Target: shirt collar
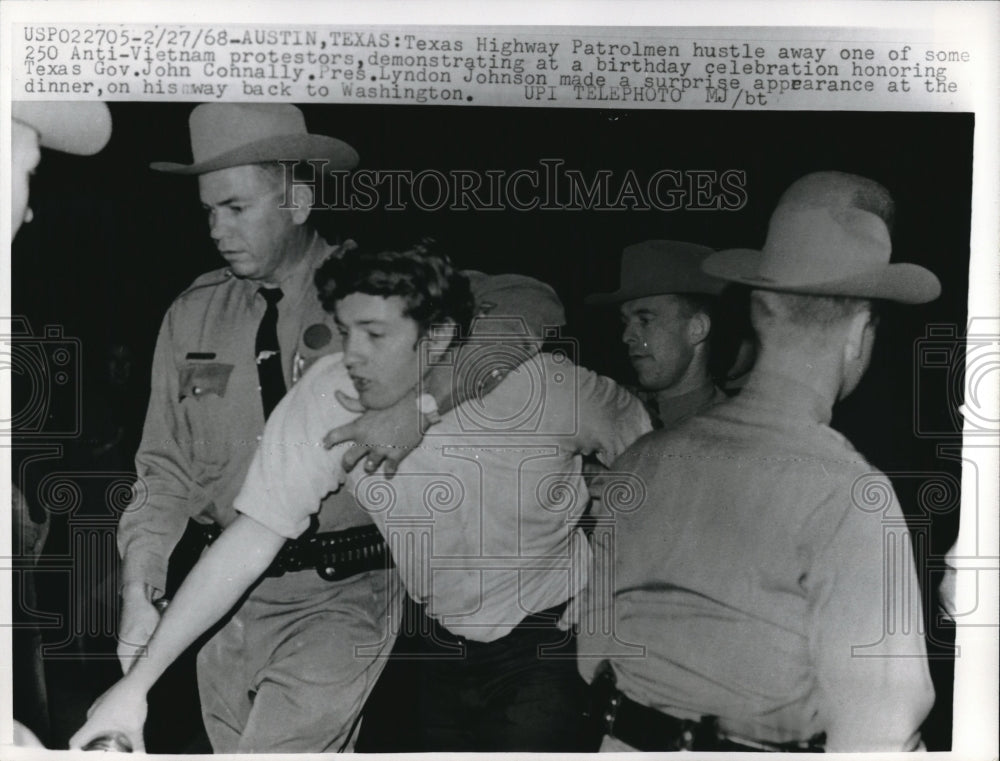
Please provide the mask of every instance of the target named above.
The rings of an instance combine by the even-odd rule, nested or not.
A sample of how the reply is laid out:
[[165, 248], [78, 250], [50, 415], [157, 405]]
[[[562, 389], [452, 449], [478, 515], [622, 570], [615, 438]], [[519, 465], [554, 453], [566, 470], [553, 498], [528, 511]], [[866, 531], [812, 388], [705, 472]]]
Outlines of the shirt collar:
[[[315, 270], [319, 265], [335, 248], [326, 242], [318, 233], [314, 232], [306, 254], [300, 261], [277, 285], [284, 292], [282, 303], [287, 304], [299, 301], [304, 294], [314, 289], [313, 281]], [[258, 281], [248, 280], [242, 280], [244, 287], [248, 304], [252, 305], [262, 284]], [[228, 276], [233, 277], [230, 270]]]
[[664, 428], [673, 428], [685, 419], [698, 414], [717, 400], [717, 390], [711, 380], [706, 380], [704, 384], [694, 390], [661, 399], [654, 396], [657, 408], [657, 414]]
[[313, 288], [313, 279], [316, 268], [332, 249], [320, 235], [314, 231], [312, 240], [305, 255], [300, 261], [278, 284], [286, 296], [297, 300], [306, 291]]
[[827, 426], [832, 418], [832, 402], [812, 387], [790, 376], [776, 372], [757, 368], [753, 370], [750, 376], [738, 397], [740, 401], [758, 408], [764, 408], [782, 417], [797, 419], [805, 418]]

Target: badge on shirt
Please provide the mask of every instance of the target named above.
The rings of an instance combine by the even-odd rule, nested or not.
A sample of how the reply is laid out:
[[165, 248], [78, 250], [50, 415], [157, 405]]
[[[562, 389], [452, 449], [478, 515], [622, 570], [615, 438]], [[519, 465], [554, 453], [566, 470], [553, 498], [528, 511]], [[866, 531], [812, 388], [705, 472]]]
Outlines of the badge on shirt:
[[314, 323], [305, 329], [298, 349], [293, 356], [292, 371], [292, 384], [296, 383], [314, 362], [321, 356], [330, 353], [334, 347], [333, 343], [334, 335], [329, 326], [323, 323]]

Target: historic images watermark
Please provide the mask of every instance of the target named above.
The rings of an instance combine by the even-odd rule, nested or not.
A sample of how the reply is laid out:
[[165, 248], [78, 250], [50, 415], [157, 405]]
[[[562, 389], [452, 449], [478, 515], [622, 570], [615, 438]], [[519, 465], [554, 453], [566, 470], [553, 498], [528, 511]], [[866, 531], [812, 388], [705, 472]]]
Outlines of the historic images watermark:
[[454, 211], [737, 211], [746, 205], [748, 198], [746, 170], [684, 169], [663, 168], [652, 171], [598, 169], [592, 172], [568, 167], [562, 158], [541, 158], [537, 166], [514, 169], [370, 169], [326, 171], [326, 160], [279, 161], [284, 170], [285, 190], [281, 208], [292, 208], [295, 187], [308, 187], [314, 195], [314, 208], [359, 211], [403, 211], [409, 209], [431, 212]]

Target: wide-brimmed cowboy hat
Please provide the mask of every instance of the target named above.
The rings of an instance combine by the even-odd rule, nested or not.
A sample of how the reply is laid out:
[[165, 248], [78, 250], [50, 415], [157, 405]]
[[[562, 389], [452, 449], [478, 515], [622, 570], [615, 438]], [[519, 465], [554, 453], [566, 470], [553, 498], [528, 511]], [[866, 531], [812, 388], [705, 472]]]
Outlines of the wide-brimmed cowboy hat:
[[78, 155], [92, 155], [100, 151], [107, 143], [111, 135], [112, 123], [108, 107], [101, 101], [13, 101], [11, 107], [12, 119], [27, 125], [37, 133], [42, 147]]
[[189, 123], [193, 163], [154, 162], [149, 165], [154, 170], [183, 175], [197, 175], [236, 166], [285, 160], [326, 160], [326, 171], [355, 168], [359, 160], [357, 152], [348, 144], [336, 138], [308, 133], [301, 109], [289, 104], [218, 103], [198, 105], [191, 113]]
[[594, 305], [617, 304], [648, 296], [684, 293], [718, 295], [727, 283], [703, 273], [702, 266], [704, 260], [714, 252], [711, 248], [691, 243], [667, 240], [649, 240], [626, 247], [622, 252], [620, 286], [615, 292], [593, 294], [585, 297], [585, 303]]
[[704, 264], [705, 272], [716, 277], [762, 289], [811, 295], [844, 296], [887, 300], [913, 304], [929, 302], [940, 295], [941, 287], [938, 278], [925, 267], [908, 263], [890, 264], [891, 244], [888, 227], [880, 215], [852, 205], [856, 198], [871, 194], [873, 186], [889, 197], [886, 190], [867, 178], [836, 172], [821, 172], [808, 175], [797, 181], [783, 194], [770, 220], [763, 250], [735, 249], [720, 251], [707, 258]]

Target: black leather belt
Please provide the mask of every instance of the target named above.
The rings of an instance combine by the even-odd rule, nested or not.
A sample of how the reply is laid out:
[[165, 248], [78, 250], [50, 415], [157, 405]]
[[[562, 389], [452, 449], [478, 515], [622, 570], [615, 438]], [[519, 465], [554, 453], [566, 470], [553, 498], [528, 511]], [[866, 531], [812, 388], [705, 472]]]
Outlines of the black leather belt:
[[451, 650], [469, 649], [473, 651], [487, 651], [493, 648], [504, 646], [515, 638], [519, 637], [537, 635], [545, 636], [554, 632], [560, 637], [569, 636], [556, 626], [568, 604], [564, 602], [546, 610], [526, 615], [506, 634], [498, 639], [484, 642], [467, 638], [450, 631], [435, 618], [429, 615], [425, 604], [410, 600], [408, 605], [404, 623], [407, 634], [414, 634], [423, 638], [433, 645]]
[[608, 662], [604, 660], [599, 667], [590, 688], [590, 698], [588, 702], [588, 715], [602, 734], [615, 737], [642, 752], [679, 751], [723, 752], [728, 751], [751, 752], [822, 752], [826, 736], [820, 735], [804, 742], [774, 743], [730, 736], [720, 729], [716, 717], [706, 716], [698, 720], [679, 719], [635, 702], [623, 694], [616, 686], [615, 675]]
[[[381, 533], [373, 524], [349, 528], [341, 531], [317, 533], [312, 528], [296, 540], [287, 540], [264, 575], [271, 577], [277, 577], [289, 573], [313, 569], [320, 577], [328, 581], [339, 581], [367, 571], [389, 568], [394, 564]], [[216, 523], [206, 524], [198, 524], [206, 545], [210, 545], [223, 531]]]

